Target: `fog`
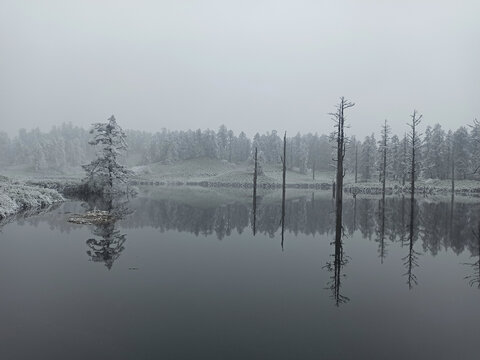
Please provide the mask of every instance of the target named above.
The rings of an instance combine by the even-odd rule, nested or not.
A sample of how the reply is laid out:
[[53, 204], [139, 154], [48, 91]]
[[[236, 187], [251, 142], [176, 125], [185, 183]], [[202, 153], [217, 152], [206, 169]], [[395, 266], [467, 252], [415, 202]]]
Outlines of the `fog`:
[[479, 2], [475, 1], [402, 1], [198, 1], [35, 1], [1, 0], [0, 5], [0, 129], [13, 134], [20, 128], [40, 127], [44, 131], [65, 121], [86, 127], [93, 122], [104, 121], [113, 113], [123, 127], [144, 130], [207, 128], [216, 129], [222, 123], [237, 132], [244, 130], [248, 135], [269, 130], [329, 133], [332, 123], [328, 114], [342, 94], [357, 105], [349, 112], [350, 132], [362, 136], [378, 131], [383, 120], [388, 119], [395, 133], [402, 133], [414, 107], [424, 114], [424, 124], [440, 123], [447, 129], [470, 123], [480, 112], [478, 97], [480, 89]]

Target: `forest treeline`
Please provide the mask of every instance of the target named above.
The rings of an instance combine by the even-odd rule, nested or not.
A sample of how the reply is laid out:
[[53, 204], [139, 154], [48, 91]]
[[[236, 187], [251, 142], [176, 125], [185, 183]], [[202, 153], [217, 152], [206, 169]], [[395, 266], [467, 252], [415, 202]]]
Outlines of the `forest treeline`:
[[[280, 165], [283, 142], [276, 130], [262, 134], [257, 133], [251, 140], [243, 131], [238, 135], [223, 125], [216, 131], [208, 130], [170, 131], [165, 129], [155, 133], [127, 129], [128, 152], [124, 161], [130, 166], [154, 163], [173, 163], [185, 160], [203, 157], [238, 163], [247, 161], [252, 158], [253, 149], [257, 146], [260, 162]], [[96, 150], [87, 143], [92, 139], [88, 130], [66, 123], [42, 133], [38, 128], [27, 131], [23, 129], [11, 139], [6, 132], [0, 132], [0, 165], [7, 166], [23, 165], [33, 171], [52, 170], [61, 172], [84, 164], [94, 158]], [[422, 147], [418, 155], [419, 173], [422, 178], [447, 179], [451, 178], [452, 161], [455, 166], [455, 178], [460, 179], [472, 179], [477, 177], [480, 155], [480, 125], [475, 122], [473, 126], [461, 126], [455, 131], [446, 131], [438, 124], [426, 127], [422, 134]], [[334, 150], [330, 134], [298, 134], [287, 138], [286, 161], [287, 168], [304, 174], [320, 171], [332, 170]], [[358, 139], [353, 136], [349, 138], [346, 149], [345, 164], [346, 173], [354, 173], [356, 167], [359, 181], [378, 180], [381, 174], [383, 141], [382, 136], [374, 133], [362, 139]], [[406, 134], [389, 136], [387, 140], [387, 178], [401, 182], [408, 178], [408, 164], [409, 140]], [[381, 126], [376, 133], [381, 134]]]

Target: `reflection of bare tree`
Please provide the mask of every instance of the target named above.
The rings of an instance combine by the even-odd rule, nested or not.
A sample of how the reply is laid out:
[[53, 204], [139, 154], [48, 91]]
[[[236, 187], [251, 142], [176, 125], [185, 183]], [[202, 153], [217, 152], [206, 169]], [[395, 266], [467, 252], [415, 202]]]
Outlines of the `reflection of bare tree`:
[[[195, 206], [172, 200], [163, 200], [144, 198], [138, 198], [130, 201], [129, 206], [135, 209], [135, 213], [122, 220], [122, 227], [131, 228], [147, 226], [163, 231], [172, 230], [190, 232], [197, 235], [206, 235], [215, 234], [220, 240], [235, 230], [240, 233], [248, 227], [252, 226], [252, 203], [247, 204], [235, 202], [219, 206]], [[451, 226], [449, 202], [435, 202], [422, 200], [415, 202], [414, 234], [413, 238], [416, 245], [420, 245], [415, 239], [420, 239], [422, 248], [435, 255], [436, 249], [450, 248], [457, 254], [467, 250], [476, 254], [476, 247], [471, 242], [471, 230], [473, 222], [477, 220], [478, 206], [470, 203], [455, 203], [455, 212]], [[303, 197], [286, 200], [284, 225], [285, 237], [289, 233], [296, 234], [301, 233], [313, 236], [319, 234], [329, 235], [335, 233], [335, 217], [332, 207], [331, 197], [315, 193], [315, 198]], [[355, 213], [356, 212], [355, 231], [365, 238], [379, 239], [376, 231], [381, 230], [381, 217], [377, 215], [379, 199], [365, 198], [358, 196], [354, 198], [344, 199], [343, 218], [343, 228], [345, 233], [352, 233]], [[406, 252], [409, 244], [409, 198], [387, 198], [385, 204], [385, 245], [401, 240]], [[276, 234], [280, 236], [282, 212], [281, 199], [262, 198], [258, 196], [256, 203], [256, 214], [255, 231], [256, 235], [262, 234], [274, 238]], [[53, 226], [74, 227], [64, 221], [64, 217], [49, 217], [48, 221]], [[32, 223], [39, 221], [40, 217], [32, 217], [27, 220]], [[101, 205], [91, 203], [98, 209], [102, 209]]]
[[253, 191], [253, 217], [252, 221], [253, 233], [254, 237], [256, 234], [256, 220], [257, 200], [257, 175], [258, 165], [257, 152], [257, 148], [255, 148], [254, 167]]
[[256, 196], [255, 194], [253, 201], [253, 213], [252, 224], [253, 236], [257, 235], [256, 234], [256, 215], [257, 207], [256, 200]]
[[336, 216], [336, 224], [335, 239], [333, 243], [334, 247], [333, 262], [331, 261], [326, 263], [325, 267], [328, 271], [334, 273], [330, 278], [330, 280], [327, 284], [327, 289], [331, 290], [333, 298], [337, 307], [344, 303], [348, 302], [350, 300], [347, 296], [342, 295], [340, 291], [342, 283], [342, 277], [346, 276], [342, 274], [342, 267], [347, 264], [348, 261], [344, 254], [342, 238], [343, 233], [341, 217]]
[[406, 227], [405, 222], [405, 199], [404, 195], [402, 195], [401, 206], [401, 216], [400, 239], [402, 248], [404, 246], [405, 238]]
[[353, 199], [354, 204], [353, 205], [353, 233], [356, 229], [356, 224], [357, 206], [357, 194], [355, 193], [354, 192], [353, 197], [354, 201]]
[[282, 252], [284, 249], [284, 241], [285, 223], [285, 199], [283, 196], [282, 201], [282, 205], [281, 224], [281, 244]]
[[473, 231], [473, 234], [477, 244], [477, 252], [474, 256], [478, 258], [479, 259], [475, 262], [471, 263], [465, 263], [465, 265], [469, 266], [472, 270], [472, 274], [465, 276], [465, 279], [469, 281], [468, 282], [471, 287], [476, 287], [480, 290], [480, 224], [479, 222], [477, 231]]
[[407, 255], [402, 258], [403, 264], [406, 268], [406, 272], [403, 276], [407, 276], [407, 283], [410, 290], [414, 286], [418, 284], [417, 278], [413, 271], [415, 267], [418, 267], [418, 256], [421, 254], [417, 252], [413, 248], [415, 240], [415, 225], [414, 227], [415, 202], [411, 201], [410, 217], [409, 230], [409, 251]]
[[379, 222], [377, 228], [377, 233], [379, 246], [378, 250], [382, 265], [386, 255], [385, 234], [385, 197], [383, 197], [379, 202]]

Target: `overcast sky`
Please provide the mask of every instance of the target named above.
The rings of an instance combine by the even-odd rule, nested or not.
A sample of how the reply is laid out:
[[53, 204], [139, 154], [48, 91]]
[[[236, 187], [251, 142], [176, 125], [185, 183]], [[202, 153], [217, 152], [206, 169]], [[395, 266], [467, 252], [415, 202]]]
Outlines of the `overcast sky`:
[[113, 113], [122, 127], [154, 131], [162, 129], [216, 128], [223, 123], [236, 132], [243, 130], [250, 134], [272, 130], [329, 133], [333, 126], [327, 113], [333, 111], [338, 98], [343, 95], [357, 104], [348, 112], [351, 132], [362, 137], [378, 129], [386, 117], [396, 133], [402, 133], [414, 107], [424, 115], [424, 126], [438, 122], [448, 129], [471, 123], [474, 117], [480, 117], [480, 1], [402, 0], [322, 1], [202, 0], [140, 1], [0, 0], [0, 129], [12, 134], [22, 127], [29, 128], [37, 126], [44, 130], [65, 121], [86, 127], [93, 122], [104, 121]]

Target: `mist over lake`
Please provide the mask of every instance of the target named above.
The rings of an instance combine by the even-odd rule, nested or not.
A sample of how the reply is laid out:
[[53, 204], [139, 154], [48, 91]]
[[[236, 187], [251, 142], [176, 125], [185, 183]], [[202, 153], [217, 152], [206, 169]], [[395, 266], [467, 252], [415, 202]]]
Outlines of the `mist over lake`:
[[220, 359], [341, 359], [477, 359], [480, 292], [480, 53], [480, 2], [474, 0], [450, 1], [259, 0], [137, 1], [44, 0], [40, 1], [1, 0], [0, 9], [0, 360], [62, 359]]

